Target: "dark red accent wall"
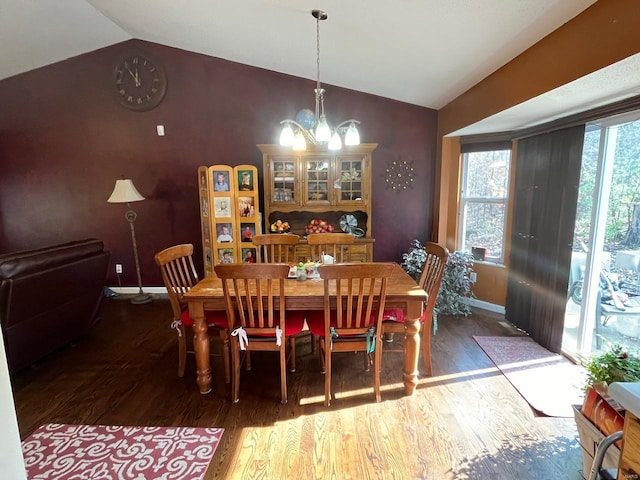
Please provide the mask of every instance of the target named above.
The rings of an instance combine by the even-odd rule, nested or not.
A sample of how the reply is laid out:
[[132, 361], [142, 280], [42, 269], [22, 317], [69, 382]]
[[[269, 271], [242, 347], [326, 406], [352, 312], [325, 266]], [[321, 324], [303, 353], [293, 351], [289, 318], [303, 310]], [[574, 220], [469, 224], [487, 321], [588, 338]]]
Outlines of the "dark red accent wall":
[[[136, 230], [144, 286], [161, 286], [162, 280], [153, 259], [154, 253], [173, 244], [189, 242], [196, 246], [195, 262], [202, 274], [197, 182], [197, 166], [217, 164], [255, 164], [261, 172], [261, 155], [255, 144], [277, 143], [282, 119], [293, 117], [300, 108], [314, 108], [313, 90], [315, 82], [143, 41], [131, 40], [0, 81], [0, 253], [32, 248], [88, 237], [101, 238], [113, 255], [107, 284], [119, 285], [112, 264], [123, 263], [122, 286], [137, 285], [129, 227], [124, 217], [127, 205], [106, 203], [117, 178], [131, 178], [147, 200], [132, 205], [137, 213]], [[326, 85], [326, 109], [330, 120], [361, 119], [361, 141], [380, 144], [373, 156], [373, 231], [376, 261], [399, 261], [413, 238], [425, 240], [432, 236], [437, 111], [371, 95]], [[167, 96], [157, 108], [147, 112], [132, 112], [119, 105], [113, 79], [113, 69], [122, 52], [136, 48], [161, 61], [168, 75]], [[386, 188], [385, 171], [390, 161], [412, 160], [415, 170], [415, 188], [399, 192]], [[164, 124], [166, 135], [160, 138], [155, 131], [158, 124]]]

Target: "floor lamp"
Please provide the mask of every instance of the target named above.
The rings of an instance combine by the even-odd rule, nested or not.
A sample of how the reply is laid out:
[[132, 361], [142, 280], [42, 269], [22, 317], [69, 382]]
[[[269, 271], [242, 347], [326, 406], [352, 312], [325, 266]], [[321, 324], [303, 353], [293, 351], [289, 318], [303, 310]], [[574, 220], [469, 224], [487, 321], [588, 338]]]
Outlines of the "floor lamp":
[[131, 303], [136, 304], [144, 304], [152, 302], [152, 296], [143, 292], [138, 254], [134, 225], [137, 215], [132, 209], [130, 203], [137, 201], [141, 201], [145, 199], [138, 191], [134, 185], [131, 179], [117, 180], [113, 191], [108, 200], [109, 203], [127, 203], [129, 210], [125, 213], [125, 217], [130, 225], [135, 263], [138, 281], [139, 293], [131, 299]]

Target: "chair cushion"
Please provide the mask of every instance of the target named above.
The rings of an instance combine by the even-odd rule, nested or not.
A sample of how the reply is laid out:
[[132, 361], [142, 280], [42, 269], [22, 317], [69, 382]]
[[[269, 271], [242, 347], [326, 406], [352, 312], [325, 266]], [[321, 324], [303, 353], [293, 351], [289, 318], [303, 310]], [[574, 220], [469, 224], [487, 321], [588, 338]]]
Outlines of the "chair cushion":
[[[215, 326], [217, 327], [228, 328], [228, 320], [225, 312], [221, 311], [205, 311], [205, 316], [207, 323], [209, 327]], [[188, 309], [185, 309], [181, 315], [181, 321], [184, 326], [189, 327], [193, 327], [195, 321], [190, 317]]]
[[383, 321], [393, 321], [401, 323], [405, 322], [405, 314], [403, 309], [399, 308], [393, 309], [385, 309], [383, 313]]
[[[292, 336], [297, 334], [301, 332], [304, 327], [305, 315], [305, 311], [287, 311], [285, 315], [286, 324], [285, 331], [285, 336]], [[266, 337], [275, 336], [270, 334], [258, 335], [253, 335], [252, 336]], [[280, 324], [277, 321], [276, 324]]]
[[[324, 327], [324, 311], [318, 310], [308, 311], [306, 318], [309, 329], [313, 334], [320, 336], [324, 336], [325, 332]], [[334, 310], [331, 313], [330, 325], [335, 327], [337, 324], [337, 317]], [[369, 325], [374, 325], [376, 318], [376, 314], [372, 314], [370, 320]], [[404, 319], [404, 315], [402, 318]]]

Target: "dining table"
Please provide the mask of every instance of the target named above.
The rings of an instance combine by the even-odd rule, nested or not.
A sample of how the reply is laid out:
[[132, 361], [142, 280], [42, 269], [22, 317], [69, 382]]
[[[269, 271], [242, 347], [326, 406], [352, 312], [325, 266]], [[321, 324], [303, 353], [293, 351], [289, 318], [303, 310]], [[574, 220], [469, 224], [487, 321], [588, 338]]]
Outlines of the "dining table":
[[[387, 279], [386, 302], [385, 308], [401, 308], [405, 315], [403, 378], [405, 395], [413, 395], [418, 382], [418, 361], [420, 349], [420, 319], [428, 295], [399, 264], [395, 263], [392, 273]], [[194, 321], [194, 346], [199, 393], [206, 394], [211, 391], [210, 343], [204, 311], [225, 311], [225, 302], [221, 280], [213, 273], [200, 281], [182, 296], [188, 304], [189, 314]], [[324, 310], [324, 281], [319, 278], [308, 278], [303, 281], [292, 278], [284, 282], [286, 310]]]

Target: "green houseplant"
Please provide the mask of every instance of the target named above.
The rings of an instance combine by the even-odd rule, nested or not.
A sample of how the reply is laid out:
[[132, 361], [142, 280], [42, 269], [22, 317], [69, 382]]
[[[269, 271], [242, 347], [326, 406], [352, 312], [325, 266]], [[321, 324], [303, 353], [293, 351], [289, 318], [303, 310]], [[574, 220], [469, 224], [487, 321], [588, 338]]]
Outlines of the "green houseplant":
[[583, 364], [587, 372], [584, 388], [585, 392], [592, 386], [601, 382], [606, 382], [607, 386], [613, 382], [631, 382], [640, 381], [640, 356], [636, 353], [624, 348], [621, 344], [616, 343], [609, 345], [611, 346], [600, 354], [592, 357], [587, 360]]
[[[473, 294], [471, 286], [470, 275], [473, 269], [473, 256], [469, 253], [457, 251], [450, 253], [444, 272], [443, 278], [434, 312], [434, 327], [437, 314], [460, 316], [468, 316], [471, 312], [470, 304]], [[413, 240], [408, 251], [403, 253], [401, 267], [418, 282], [426, 257], [426, 253], [420, 241]]]

